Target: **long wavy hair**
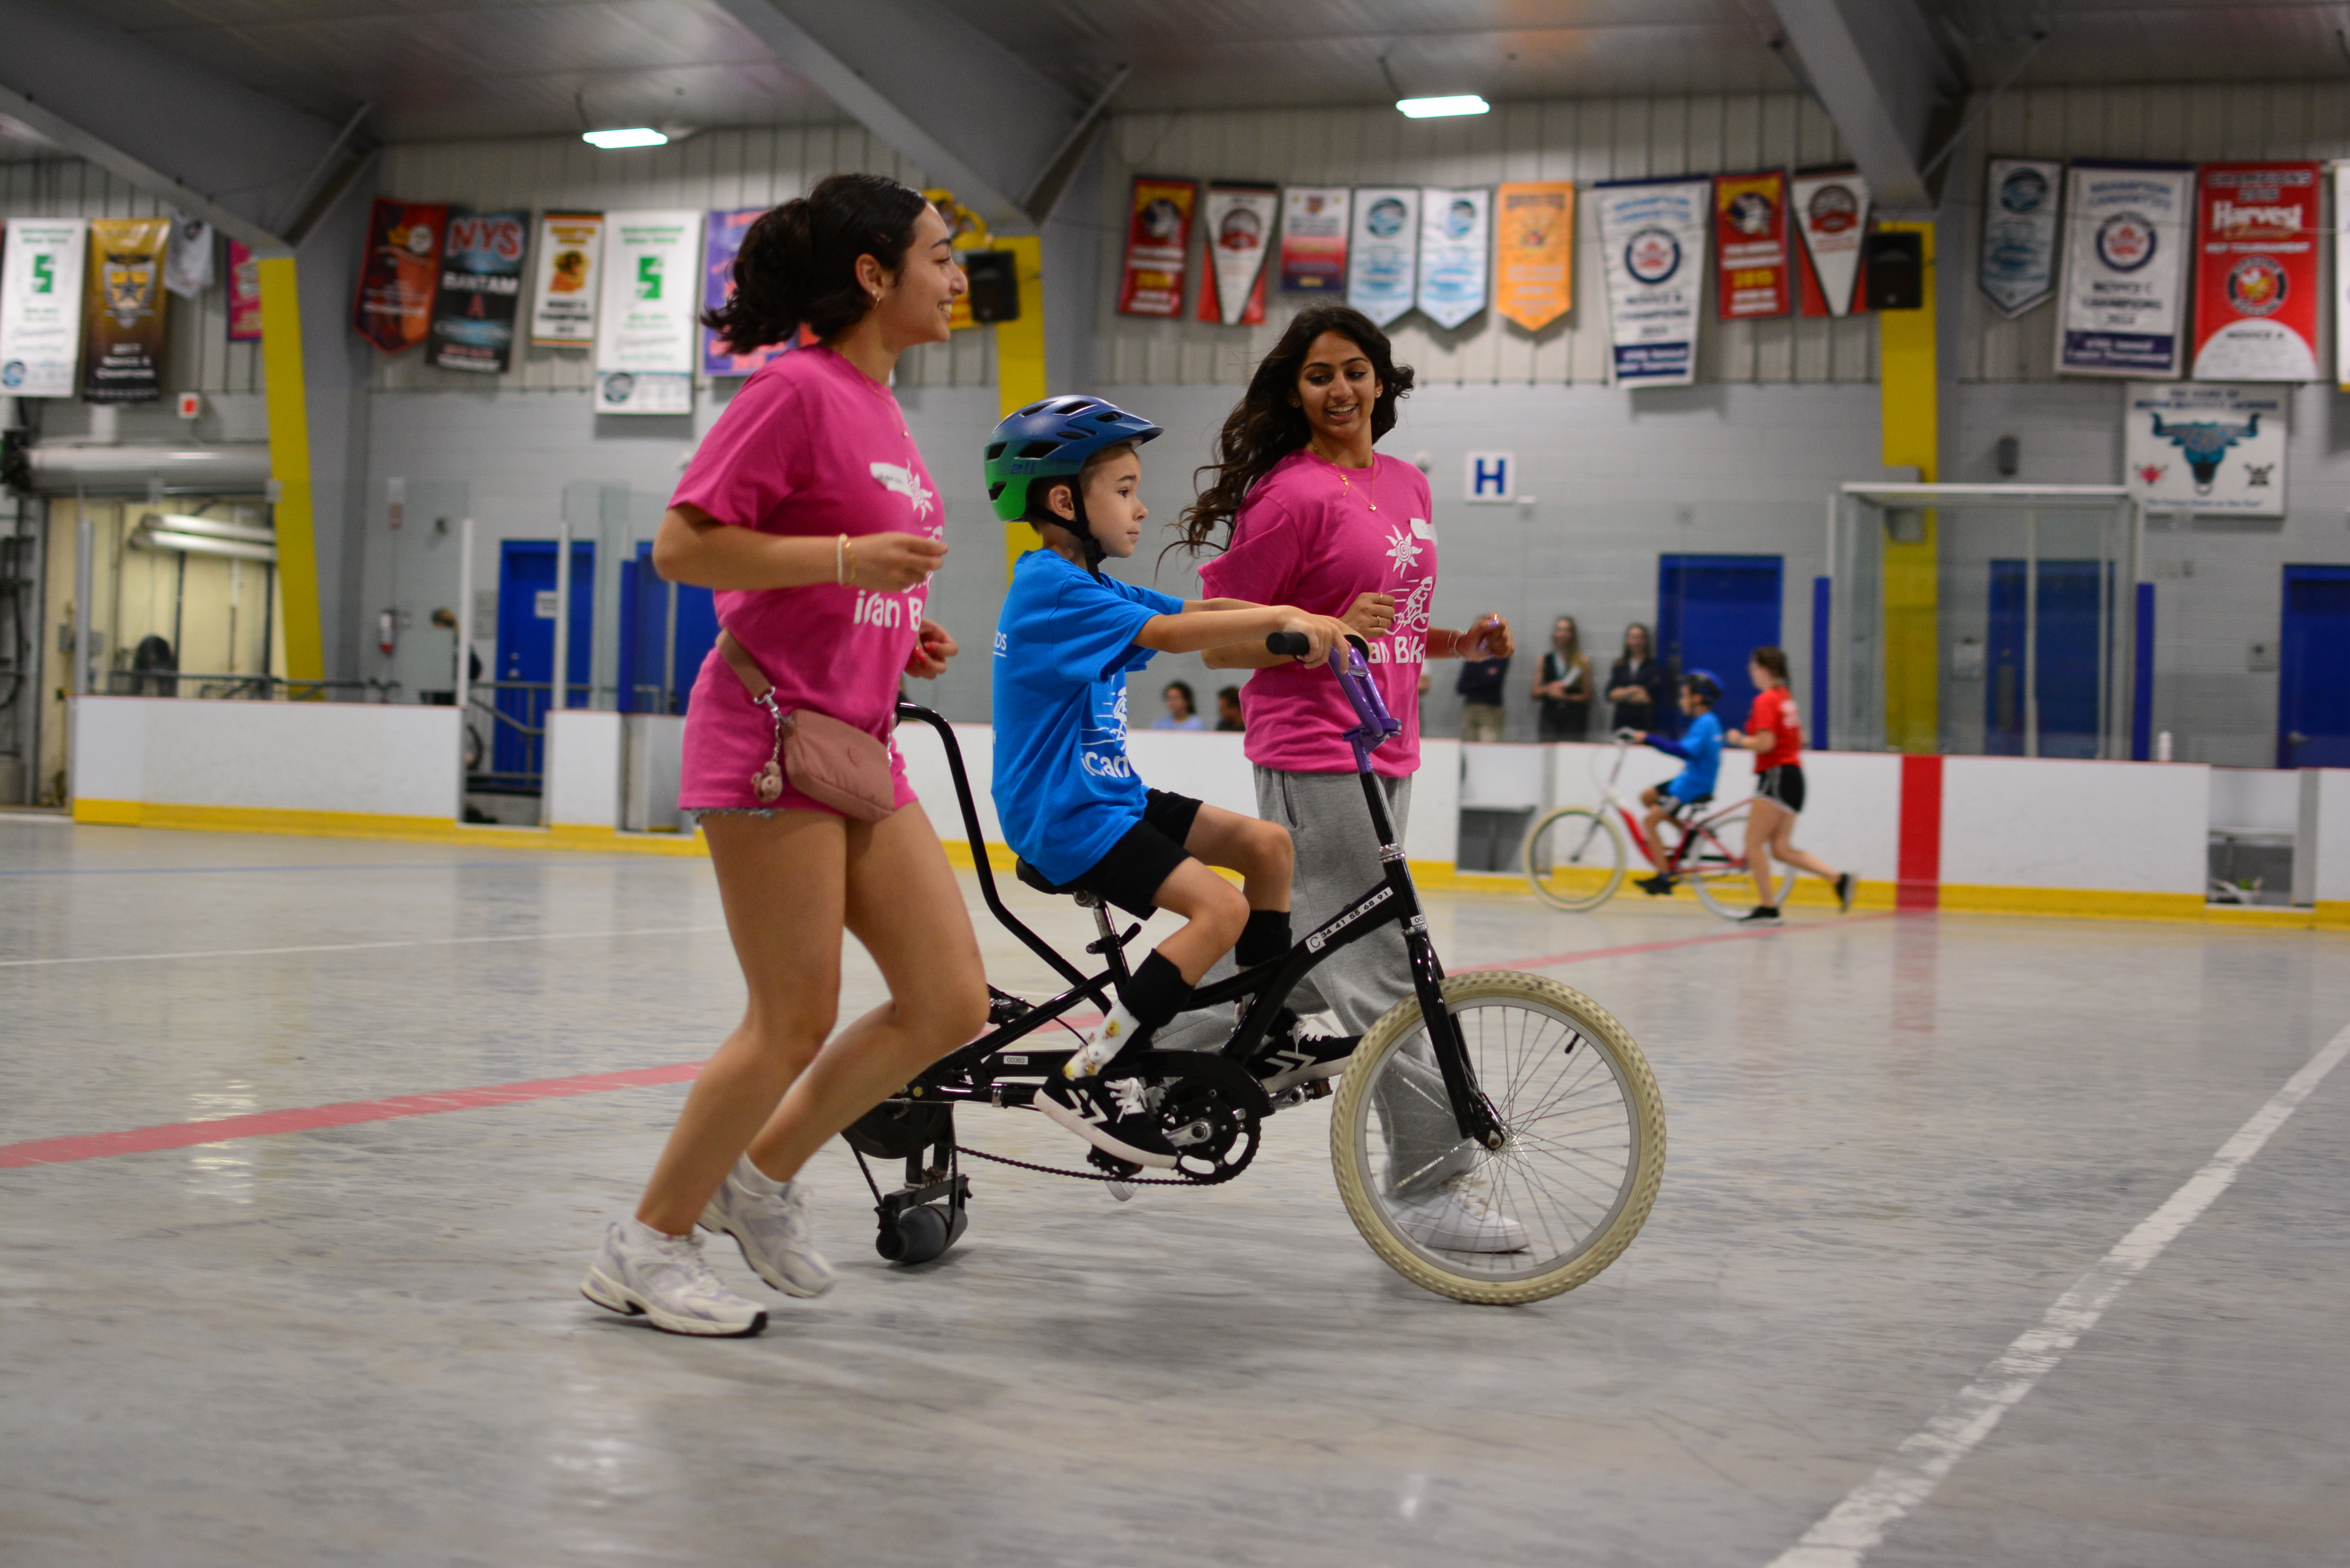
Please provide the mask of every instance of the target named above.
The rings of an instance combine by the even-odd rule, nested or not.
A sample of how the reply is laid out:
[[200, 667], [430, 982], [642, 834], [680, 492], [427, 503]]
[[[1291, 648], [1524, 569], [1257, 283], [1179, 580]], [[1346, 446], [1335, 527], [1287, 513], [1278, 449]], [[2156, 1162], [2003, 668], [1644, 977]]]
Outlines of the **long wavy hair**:
[[1324, 333], [1335, 333], [1353, 342], [1371, 362], [1381, 388], [1371, 414], [1374, 441], [1385, 436], [1397, 423], [1398, 405], [1413, 386], [1413, 369], [1395, 364], [1388, 337], [1364, 314], [1342, 304], [1313, 305], [1299, 312], [1255, 370], [1242, 399], [1228, 416], [1218, 441], [1218, 459], [1194, 474], [1213, 476], [1178, 523], [1179, 543], [1196, 555], [1209, 547], [1228, 545], [1232, 521], [1252, 488], [1282, 459], [1309, 444], [1311, 430], [1295, 393], [1310, 346]]

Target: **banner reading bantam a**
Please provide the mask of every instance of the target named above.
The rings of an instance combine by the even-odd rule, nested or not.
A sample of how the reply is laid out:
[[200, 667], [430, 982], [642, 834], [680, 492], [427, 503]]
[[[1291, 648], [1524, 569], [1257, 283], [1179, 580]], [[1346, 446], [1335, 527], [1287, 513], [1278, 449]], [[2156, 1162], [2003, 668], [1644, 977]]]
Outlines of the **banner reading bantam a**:
[[2199, 175], [2193, 376], [2198, 380], [2310, 381], [2319, 377], [2317, 348], [2320, 285], [2321, 165], [2298, 162], [2205, 164]]

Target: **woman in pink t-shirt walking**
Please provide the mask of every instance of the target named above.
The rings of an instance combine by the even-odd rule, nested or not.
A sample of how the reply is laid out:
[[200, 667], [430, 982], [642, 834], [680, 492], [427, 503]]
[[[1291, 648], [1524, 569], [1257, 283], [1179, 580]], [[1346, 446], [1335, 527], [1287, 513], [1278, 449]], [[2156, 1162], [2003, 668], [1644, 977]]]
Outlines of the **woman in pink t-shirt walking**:
[[[1412, 385], [1412, 369], [1395, 364], [1388, 337], [1363, 314], [1328, 304], [1302, 310], [1259, 367], [1222, 430], [1211, 485], [1184, 514], [1180, 534], [1193, 552], [1223, 546], [1200, 571], [1208, 594], [1297, 607], [1348, 620], [1370, 644], [1372, 676], [1403, 732], [1372, 758], [1399, 835], [1409, 817], [1411, 775], [1419, 768], [1420, 678], [1427, 659], [1506, 657], [1514, 650], [1509, 626], [1498, 613], [1480, 617], [1463, 632], [1431, 626], [1438, 545], [1427, 478], [1413, 465], [1374, 452]], [[1344, 732], [1358, 722], [1330, 675], [1244, 645], [1207, 653], [1210, 668], [1253, 670], [1242, 692], [1247, 755], [1254, 765], [1260, 816], [1289, 827], [1296, 849], [1293, 905], [1297, 929], [1311, 930], [1382, 877], [1378, 845]], [[1451, 1180], [1474, 1162], [1445, 1154], [1460, 1139], [1439, 1093], [1433, 1120], [1400, 1104], [1383, 1111], [1397, 1143], [1426, 1144], [1420, 1158], [1398, 1163], [1414, 1171], [1412, 1231], [1426, 1246], [1507, 1252], [1524, 1243], [1523, 1228]], [[1295, 993], [1336, 1013], [1342, 1035], [1359, 1035], [1413, 988], [1402, 933], [1392, 926], [1327, 957]]]
[[[918, 193], [879, 175], [837, 175], [759, 218], [744, 237], [728, 304], [705, 318], [740, 354], [794, 338], [805, 325], [819, 341], [778, 357], [747, 379], [701, 445], [661, 521], [653, 560], [667, 579], [713, 588], [724, 638], [705, 660], [689, 701], [680, 805], [700, 814], [749, 998], [744, 1018], [700, 1072], [633, 1218], [614, 1222], [582, 1288], [590, 1300], [678, 1334], [739, 1336], [762, 1331], [765, 1309], [722, 1286], [702, 1257], [696, 1226], [733, 1237], [751, 1268], [779, 1292], [810, 1297], [830, 1288], [832, 1271], [812, 1245], [797, 1172], [816, 1148], [909, 1078], [984, 1028], [988, 998], [979, 950], [953, 874], [891, 742], [899, 674], [936, 677], [957, 648], [924, 614], [929, 577], [947, 555], [938, 496], [887, 382], [905, 348], [948, 338], [948, 309], [966, 287], [944, 221]], [[889, 750], [893, 810], [875, 822], [850, 817], [766, 772], [779, 744], [777, 718], [753, 695], [762, 686], [775, 712], [811, 711], [862, 731]], [[864, 943], [890, 988], [890, 1000], [834, 1035], [844, 929]]]

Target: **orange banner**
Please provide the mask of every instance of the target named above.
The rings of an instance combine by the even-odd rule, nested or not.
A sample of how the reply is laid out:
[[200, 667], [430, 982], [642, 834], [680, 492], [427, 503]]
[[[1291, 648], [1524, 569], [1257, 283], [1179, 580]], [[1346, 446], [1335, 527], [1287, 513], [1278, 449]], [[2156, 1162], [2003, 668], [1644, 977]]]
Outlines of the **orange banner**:
[[1575, 186], [1571, 181], [1506, 182], [1497, 188], [1496, 221], [1497, 241], [1495, 306], [1503, 317], [1529, 331], [1539, 331], [1567, 313], [1572, 306]]

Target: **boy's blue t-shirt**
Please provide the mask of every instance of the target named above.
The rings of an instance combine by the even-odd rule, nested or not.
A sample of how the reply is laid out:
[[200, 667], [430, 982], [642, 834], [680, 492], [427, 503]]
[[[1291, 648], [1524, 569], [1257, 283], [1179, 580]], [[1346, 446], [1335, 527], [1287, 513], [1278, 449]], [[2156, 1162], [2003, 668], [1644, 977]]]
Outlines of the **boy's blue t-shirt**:
[[1664, 786], [1667, 793], [1685, 803], [1714, 793], [1724, 733], [1718, 717], [1710, 710], [1697, 716], [1677, 742], [1651, 735], [1648, 744], [1685, 760], [1683, 771]]
[[1143, 815], [1147, 796], [1126, 754], [1128, 672], [1145, 667], [1154, 653], [1134, 644], [1140, 628], [1157, 615], [1182, 613], [1182, 599], [1092, 574], [1049, 549], [1023, 556], [1000, 615], [993, 648], [993, 800], [1010, 847], [1057, 885], [1068, 883], [1094, 866]]

